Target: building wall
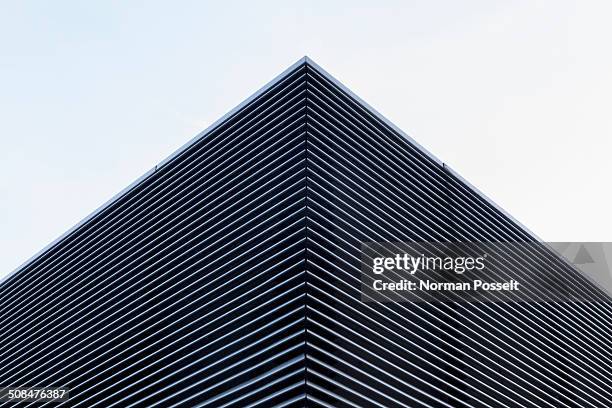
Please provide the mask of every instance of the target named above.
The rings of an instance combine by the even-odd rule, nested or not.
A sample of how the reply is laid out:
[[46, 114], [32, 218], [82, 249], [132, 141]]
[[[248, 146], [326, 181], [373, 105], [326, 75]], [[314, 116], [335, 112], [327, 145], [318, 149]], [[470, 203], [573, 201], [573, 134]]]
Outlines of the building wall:
[[[59, 406], [150, 406], [192, 405], [206, 401], [213, 407], [232, 401], [236, 407], [271, 397], [260, 406], [303, 395], [304, 349], [305, 132], [304, 121], [304, 68], [293, 72], [77, 230], [4, 283], [0, 289], [2, 332], [0, 339], [0, 385], [62, 385], [71, 388], [70, 401]], [[286, 388], [277, 398], [272, 394]]]
[[[473, 406], [510, 407], [609, 406], [612, 390], [606, 376], [610, 369], [610, 307], [604, 295], [581, 276], [537, 245], [526, 255], [549, 265], [546, 278], [532, 277], [535, 290], [570, 282], [577, 286], [591, 302], [569, 303], [540, 302], [466, 303], [425, 302], [363, 302], [361, 298], [361, 243], [374, 241], [391, 242], [497, 242], [534, 241], [533, 237], [472, 190], [443, 166], [433, 160], [347, 95], [328, 78], [314, 69], [309, 69], [308, 84], [308, 289], [308, 385], [312, 397], [331, 405], [386, 406]], [[517, 265], [510, 265], [507, 270], [499, 270], [499, 278], [518, 272]]]

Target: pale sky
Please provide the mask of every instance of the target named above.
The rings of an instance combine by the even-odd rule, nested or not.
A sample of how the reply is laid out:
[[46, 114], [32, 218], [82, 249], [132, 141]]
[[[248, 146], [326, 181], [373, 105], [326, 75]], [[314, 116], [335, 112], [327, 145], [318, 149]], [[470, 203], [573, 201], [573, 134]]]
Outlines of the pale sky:
[[200, 1], [55, 1], [3, 1], [0, 8], [0, 279], [305, 54], [311, 58], [546, 241], [612, 241], [611, 193], [612, 109], [612, 3], [608, 1], [397, 1], [223, 2], [216, 6]]

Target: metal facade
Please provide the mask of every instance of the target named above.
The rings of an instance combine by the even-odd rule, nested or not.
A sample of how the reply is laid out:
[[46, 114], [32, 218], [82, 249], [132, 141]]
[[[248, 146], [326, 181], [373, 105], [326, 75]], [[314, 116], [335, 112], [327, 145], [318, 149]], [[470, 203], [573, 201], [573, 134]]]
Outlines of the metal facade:
[[541, 303], [365, 303], [360, 298], [360, 243], [366, 241], [534, 241], [535, 237], [309, 60], [304, 58], [210, 129], [6, 279], [0, 286], [0, 386], [69, 386], [70, 401], [46, 405], [87, 407], [182, 406], [233, 407], [612, 407], [612, 390], [608, 376], [612, 372], [611, 309], [606, 295], [569, 266], [545, 252], [528, 254], [549, 261], [552, 282], [571, 281], [593, 302]]

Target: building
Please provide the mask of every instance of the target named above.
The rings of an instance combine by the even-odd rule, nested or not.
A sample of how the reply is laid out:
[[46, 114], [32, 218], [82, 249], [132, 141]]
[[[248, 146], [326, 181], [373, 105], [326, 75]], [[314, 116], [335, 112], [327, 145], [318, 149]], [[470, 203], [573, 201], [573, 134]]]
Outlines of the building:
[[579, 287], [589, 301], [472, 303], [416, 302], [363, 302], [360, 295], [360, 243], [367, 241], [536, 241], [534, 236], [316, 65], [305, 57], [8, 277], [0, 286], [0, 386], [69, 386], [70, 400], [47, 405], [80, 407], [195, 406], [217, 407], [611, 407], [612, 388], [608, 377], [612, 369], [611, 308], [604, 293], [565, 264], [550, 260], [551, 279], [564, 279]]

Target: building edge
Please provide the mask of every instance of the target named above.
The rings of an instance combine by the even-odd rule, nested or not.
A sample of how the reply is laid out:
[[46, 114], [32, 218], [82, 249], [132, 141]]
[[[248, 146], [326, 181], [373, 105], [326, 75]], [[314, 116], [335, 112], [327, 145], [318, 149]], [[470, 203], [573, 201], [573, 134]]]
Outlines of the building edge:
[[447, 171], [479, 196], [495, 209], [508, 218], [536, 241], [543, 242], [540, 238], [506, 211], [437, 157], [385, 117], [315, 62], [308, 56], [302, 57], [244, 100], [172, 153], [108, 200], [92, 212], [10, 272], [0, 280], [0, 285], [5, 283], [52, 249], [63, 240], [86, 224], [92, 219], [137, 187], [160, 169], [172, 162], [192, 146], [204, 138], [238, 112], [264, 94], [299, 67], [306, 64], [312, 67], [351, 98], [366, 109], [379, 121], [406, 140], [431, 161], [440, 166], [442, 171]]

